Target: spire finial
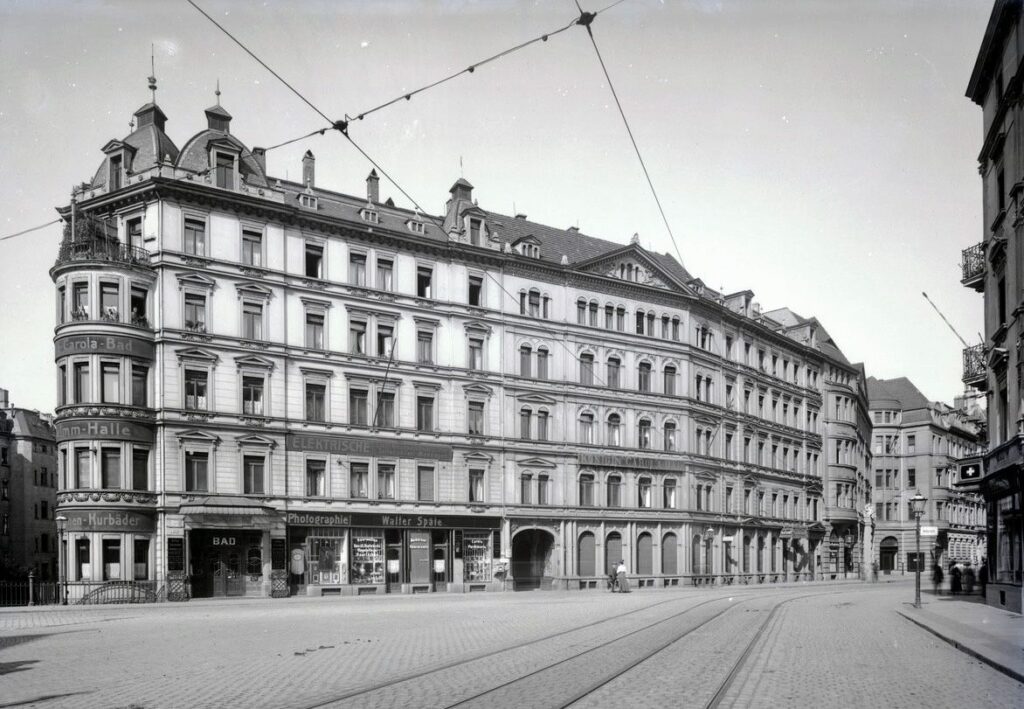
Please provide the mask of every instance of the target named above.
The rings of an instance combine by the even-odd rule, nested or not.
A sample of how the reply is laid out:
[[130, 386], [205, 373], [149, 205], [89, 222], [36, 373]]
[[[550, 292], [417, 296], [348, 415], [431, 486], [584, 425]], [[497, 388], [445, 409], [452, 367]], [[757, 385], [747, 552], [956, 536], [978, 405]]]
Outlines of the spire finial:
[[134, 130], [135, 123], [134, 121], [134, 117], [129, 120], [129, 133], [133, 132]]
[[216, 95], [216, 105], [220, 107], [220, 100], [221, 92], [219, 86], [219, 79], [218, 77], [216, 84], [215, 97]]
[[157, 88], [157, 80], [155, 76], [155, 45], [151, 43], [151, 74], [148, 78], [149, 86], [147, 87], [151, 90], [152, 96], [152, 101], [155, 105], [155, 92]]

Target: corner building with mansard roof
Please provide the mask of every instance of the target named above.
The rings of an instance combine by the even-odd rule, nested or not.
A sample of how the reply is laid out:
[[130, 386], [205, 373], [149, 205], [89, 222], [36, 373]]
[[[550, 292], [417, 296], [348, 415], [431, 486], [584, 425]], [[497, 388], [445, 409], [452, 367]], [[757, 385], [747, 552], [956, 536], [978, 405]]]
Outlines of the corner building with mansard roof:
[[68, 519], [65, 564], [73, 597], [127, 584], [169, 600], [208, 596], [602, 588], [608, 570], [622, 558], [640, 586], [776, 582], [847, 574], [860, 557], [837, 553], [836, 538], [861, 539], [861, 509], [870, 498], [867, 402], [863, 368], [847, 361], [819, 322], [786, 309], [762, 313], [750, 292], [713, 292], [669, 255], [544, 225], [487, 210], [473, 199], [473, 186], [462, 178], [453, 185], [443, 213], [431, 218], [382, 200], [375, 172], [357, 197], [318, 186], [312, 152], [303, 157], [301, 184], [266, 176], [265, 151], [248, 147], [231, 133], [231, 115], [219, 105], [206, 110], [207, 128], [177, 148], [165, 132], [167, 117], [154, 103], [139, 108], [135, 132], [105, 145], [102, 165], [64, 209], [65, 238], [51, 273], [57, 290], [56, 364], [61, 395], [57, 415], [60, 471], [59, 512]]

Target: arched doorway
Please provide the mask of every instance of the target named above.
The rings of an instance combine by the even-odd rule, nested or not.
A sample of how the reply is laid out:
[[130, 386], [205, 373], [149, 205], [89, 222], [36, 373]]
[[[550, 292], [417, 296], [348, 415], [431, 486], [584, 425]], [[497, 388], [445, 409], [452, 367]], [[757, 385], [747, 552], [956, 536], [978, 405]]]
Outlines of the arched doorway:
[[764, 570], [765, 540], [764, 535], [758, 534], [757, 539], [756, 571], [761, 574]]
[[898, 557], [899, 546], [896, 537], [889, 536], [883, 539], [880, 544], [879, 568], [884, 573], [890, 573], [896, 569], [896, 561]]
[[691, 574], [697, 575], [701, 573], [700, 563], [701, 545], [701, 537], [699, 534], [695, 534], [692, 539], [691, 546], [690, 569]]
[[637, 539], [637, 555], [636, 570], [639, 575], [649, 575], [653, 574], [653, 541], [650, 533], [644, 532]]
[[605, 545], [606, 552], [605, 556], [606, 560], [606, 564], [605, 575], [611, 575], [617, 566], [619, 561], [623, 559], [622, 550], [621, 535], [617, 532], [612, 532], [607, 535]]
[[661, 573], [665, 575], [676, 575], [678, 572], [678, 559], [677, 538], [675, 534], [670, 532], [665, 534], [662, 539], [661, 558]]
[[550, 532], [536, 529], [525, 529], [516, 534], [512, 541], [511, 571], [514, 583], [514, 590], [533, 590], [550, 586], [551, 574], [549, 567], [554, 539]]
[[751, 539], [749, 535], [744, 535], [743, 539], [742, 560], [742, 564], [741, 573], [750, 573], [750, 563]]
[[579, 538], [577, 548], [577, 572], [580, 577], [592, 577], [596, 575], [595, 537], [592, 532], [584, 532]]

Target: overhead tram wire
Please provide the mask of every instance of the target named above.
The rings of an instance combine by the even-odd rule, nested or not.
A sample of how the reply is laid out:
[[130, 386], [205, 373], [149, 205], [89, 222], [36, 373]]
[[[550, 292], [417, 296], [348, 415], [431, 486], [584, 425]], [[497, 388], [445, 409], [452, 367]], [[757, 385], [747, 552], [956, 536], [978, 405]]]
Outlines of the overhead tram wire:
[[[615, 102], [649, 187], [681, 265], [683, 264], [683, 258], [677, 242], [643, 157], [641, 153], [626, 115], [598, 46], [591, 27], [592, 22], [597, 13], [590, 15], [584, 12], [581, 16], [580, 21], [586, 29]], [[604, 9], [608, 9], [619, 3], [615, 3]]]
[[36, 231], [63, 221], [63, 220], [59, 218], [43, 224], [39, 225], [14, 233], [1, 237], [0, 236], [0, 241], [11, 239], [20, 236]]

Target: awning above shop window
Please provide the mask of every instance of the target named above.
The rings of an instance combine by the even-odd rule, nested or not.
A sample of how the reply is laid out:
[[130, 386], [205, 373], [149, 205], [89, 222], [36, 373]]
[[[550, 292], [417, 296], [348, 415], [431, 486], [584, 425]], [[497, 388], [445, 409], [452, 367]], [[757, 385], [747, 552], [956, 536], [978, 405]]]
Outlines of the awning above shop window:
[[271, 507], [247, 498], [222, 496], [210, 496], [193, 499], [182, 503], [179, 508], [179, 513], [183, 515], [186, 525], [190, 527], [237, 528], [269, 528], [283, 522], [283, 518], [279, 512]]

